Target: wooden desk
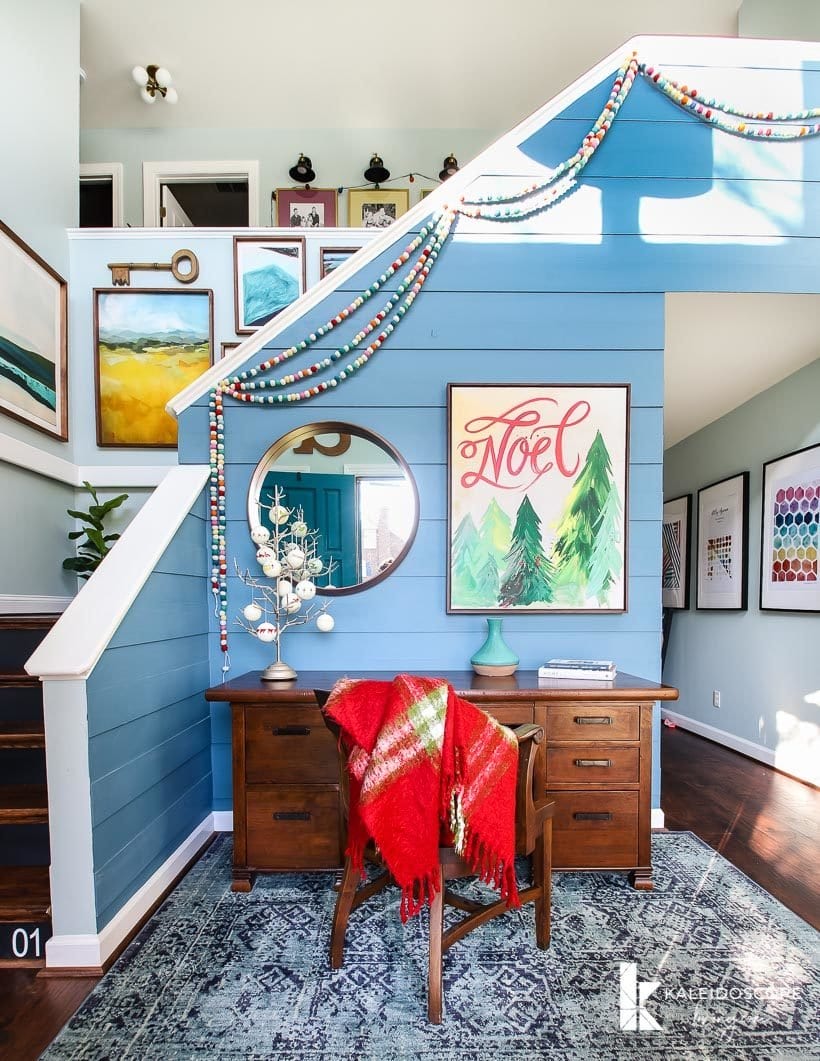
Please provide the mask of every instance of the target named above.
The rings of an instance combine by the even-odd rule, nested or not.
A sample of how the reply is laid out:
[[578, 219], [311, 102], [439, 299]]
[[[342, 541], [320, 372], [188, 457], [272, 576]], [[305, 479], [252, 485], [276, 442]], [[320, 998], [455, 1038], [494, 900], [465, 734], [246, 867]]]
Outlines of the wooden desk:
[[[652, 711], [654, 700], [676, 700], [678, 690], [623, 673], [611, 682], [539, 679], [534, 672], [521, 671], [508, 678], [488, 678], [463, 671], [430, 674], [447, 679], [460, 696], [474, 703], [507, 725], [534, 722], [543, 727], [547, 738], [539, 747], [535, 781], [557, 802], [553, 828], [553, 868], [565, 870], [624, 870], [636, 888], [651, 889], [650, 817], [651, 807]], [[256, 671], [207, 690], [205, 699], [232, 704], [234, 850], [233, 890], [250, 891], [255, 872], [336, 869], [343, 860], [336, 744], [324, 724], [315, 691], [330, 691], [340, 672], [303, 672], [293, 682], [263, 682]], [[391, 681], [395, 672], [349, 672], [345, 676]]]

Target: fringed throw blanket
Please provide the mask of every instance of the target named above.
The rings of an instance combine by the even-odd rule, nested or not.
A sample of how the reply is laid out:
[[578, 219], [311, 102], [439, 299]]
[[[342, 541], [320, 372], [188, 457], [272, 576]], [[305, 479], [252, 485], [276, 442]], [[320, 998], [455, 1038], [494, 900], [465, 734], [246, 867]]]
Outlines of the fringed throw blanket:
[[372, 838], [393, 878], [402, 889], [401, 916], [403, 921], [420, 910], [438, 888], [439, 845], [452, 842], [480, 878], [496, 887], [509, 906], [520, 906], [514, 871], [515, 837], [515, 800], [518, 754], [516, 737], [472, 704], [458, 698], [445, 680], [404, 675], [397, 676], [393, 681], [343, 680], [335, 684], [323, 710], [339, 724], [349, 757], [350, 799], [347, 854], [355, 866], [363, 869], [363, 853], [368, 840]]

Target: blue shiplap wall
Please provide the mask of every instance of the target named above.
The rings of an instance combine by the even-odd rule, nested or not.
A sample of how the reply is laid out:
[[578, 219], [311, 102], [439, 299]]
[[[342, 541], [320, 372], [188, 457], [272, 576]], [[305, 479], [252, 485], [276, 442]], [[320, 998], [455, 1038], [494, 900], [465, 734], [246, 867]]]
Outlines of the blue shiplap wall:
[[87, 686], [95, 890], [98, 928], [102, 928], [212, 810], [210, 717], [202, 692], [209, 683], [207, 554], [204, 527], [205, 497], [200, 498], [160, 560], [88, 680]]
[[[623, 671], [659, 678], [664, 291], [691, 290], [816, 291], [820, 280], [816, 184], [820, 169], [820, 141], [783, 145], [742, 141], [694, 122], [640, 80], [585, 174], [579, 190], [541, 217], [518, 223], [459, 222], [422, 294], [395, 335], [358, 376], [332, 393], [296, 407], [264, 409], [228, 404], [226, 417], [229, 558], [250, 565], [254, 559], [245, 517], [246, 492], [253, 467], [270, 443], [297, 424], [329, 418], [347, 420], [376, 430], [396, 446], [412, 467], [421, 497], [421, 524], [412, 552], [390, 578], [372, 590], [335, 601], [336, 630], [329, 636], [301, 629], [288, 634], [284, 655], [296, 668], [452, 669], [464, 667], [485, 633], [482, 617], [445, 614], [446, 508], [446, 383], [453, 382], [628, 382], [633, 386], [629, 465], [628, 613], [621, 615], [511, 615], [505, 621], [506, 637], [528, 669], [550, 655], [614, 657]], [[535, 165], [549, 168], [573, 153], [609, 95], [609, 78], [504, 156], [488, 156], [486, 182], [520, 186]], [[820, 69], [815, 64], [803, 70], [674, 69], [670, 75], [731, 98], [731, 85], [757, 85], [759, 102], [776, 91], [792, 110], [820, 99]], [[315, 329], [371, 281], [410, 239], [405, 232], [390, 250], [275, 341], [276, 352]], [[230, 739], [227, 713], [220, 707], [213, 717], [215, 807], [230, 807]], [[207, 397], [180, 418], [180, 461], [200, 463], [207, 459]], [[232, 674], [263, 666], [271, 654], [245, 634], [232, 633]], [[247, 602], [247, 591], [230, 580], [229, 616]], [[338, 328], [333, 340], [312, 347], [311, 361], [348, 337]], [[212, 631], [212, 676], [217, 681], [222, 660]], [[653, 806], [659, 802], [657, 743]]]

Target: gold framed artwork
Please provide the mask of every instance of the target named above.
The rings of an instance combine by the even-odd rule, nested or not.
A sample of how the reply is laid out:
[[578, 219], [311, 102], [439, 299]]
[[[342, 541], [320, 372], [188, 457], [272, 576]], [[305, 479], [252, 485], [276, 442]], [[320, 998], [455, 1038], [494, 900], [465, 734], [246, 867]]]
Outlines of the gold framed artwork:
[[409, 209], [409, 189], [351, 189], [348, 193], [348, 227], [375, 228], [383, 228], [388, 226]]
[[213, 362], [213, 294], [210, 289], [182, 291], [167, 289], [94, 289], [94, 334], [97, 441], [99, 446], [173, 448], [177, 443], [177, 421], [164, 410], [167, 402], [201, 375]]
[[67, 284], [57, 273], [8, 227], [0, 221], [0, 411], [36, 429], [63, 441], [68, 439], [67, 390]]

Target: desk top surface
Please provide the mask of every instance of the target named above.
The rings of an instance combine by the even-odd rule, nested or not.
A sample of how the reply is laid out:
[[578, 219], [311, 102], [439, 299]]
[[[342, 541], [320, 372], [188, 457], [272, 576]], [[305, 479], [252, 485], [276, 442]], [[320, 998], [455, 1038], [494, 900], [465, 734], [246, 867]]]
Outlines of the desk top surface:
[[[562, 701], [572, 700], [634, 701], [676, 700], [678, 696], [678, 689], [625, 673], [619, 673], [613, 681], [539, 678], [536, 671], [521, 670], [508, 677], [484, 677], [469, 671], [428, 671], [415, 670], [406, 672], [421, 676], [442, 678], [448, 681], [457, 693], [475, 701], [515, 701], [519, 700]], [[315, 690], [328, 692], [340, 678], [392, 681], [397, 672], [353, 670], [347, 672], [325, 671], [304, 671], [291, 681], [262, 681], [260, 671], [253, 671], [206, 690], [206, 699], [212, 701], [273, 704], [298, 702], [315, 703]]]

